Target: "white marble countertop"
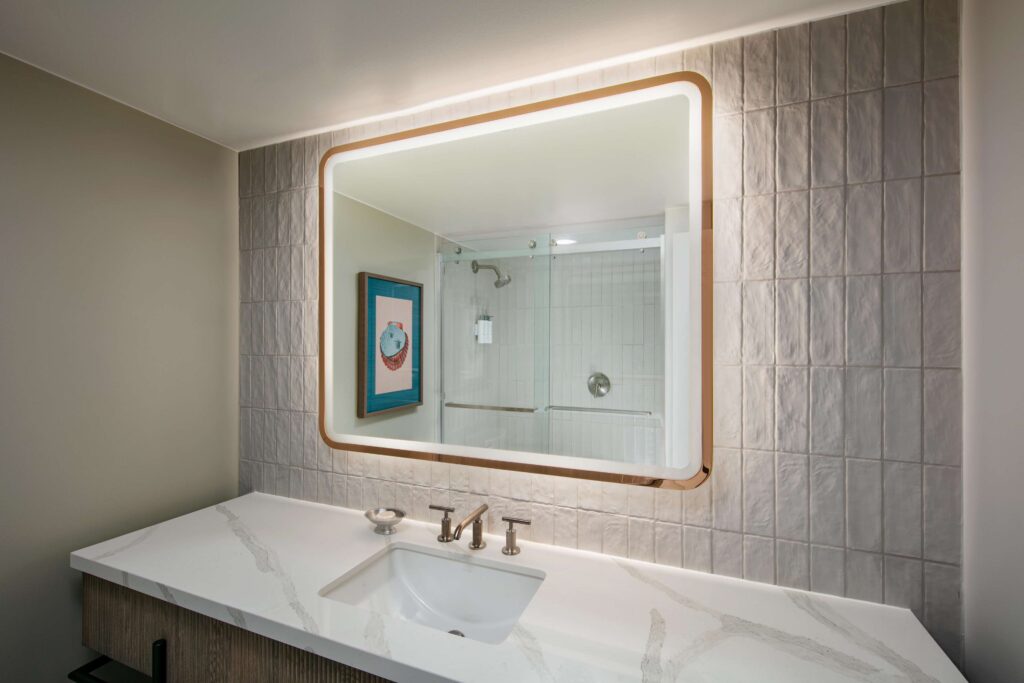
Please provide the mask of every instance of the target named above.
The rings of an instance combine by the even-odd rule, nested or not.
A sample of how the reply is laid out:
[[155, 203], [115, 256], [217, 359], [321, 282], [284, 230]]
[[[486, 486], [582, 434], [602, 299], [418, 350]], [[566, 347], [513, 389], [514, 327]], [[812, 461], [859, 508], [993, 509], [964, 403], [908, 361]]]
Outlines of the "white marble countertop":
[[[361, 512], [263, 494], [254, 493], [73, 552], [70, 565], [81, 571], [395, 681], [815, 681], [965, 681], [909, 610], [526, 542], [520, 555], [509, 559], [499, 552], [505, 538], [493, 536], [484, 550], [469, 551], [464, 540], [442, 546], [436, 542], [437, 525], [405, 520], [391, 537], [377, 536]], [[437, 630], [318, 596], [319, 590], [395, 540], [542, 570], [547, 576], [508, 639], [496, 645], [454, 637]]]

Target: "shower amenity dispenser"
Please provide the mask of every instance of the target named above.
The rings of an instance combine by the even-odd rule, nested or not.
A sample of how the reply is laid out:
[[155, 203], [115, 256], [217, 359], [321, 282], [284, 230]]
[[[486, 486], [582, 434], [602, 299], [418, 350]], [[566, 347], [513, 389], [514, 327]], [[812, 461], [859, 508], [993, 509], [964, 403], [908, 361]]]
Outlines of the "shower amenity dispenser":
[[478, 344], [492, 344], [492, 320], [490, 315], [482, 315], [477, 320], [475, 326], [475, 334]]

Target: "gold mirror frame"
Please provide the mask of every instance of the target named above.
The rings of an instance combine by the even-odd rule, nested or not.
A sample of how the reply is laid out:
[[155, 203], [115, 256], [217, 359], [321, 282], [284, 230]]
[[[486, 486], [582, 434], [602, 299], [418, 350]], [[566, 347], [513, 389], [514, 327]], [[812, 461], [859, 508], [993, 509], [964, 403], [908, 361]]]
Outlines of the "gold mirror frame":
[[[321, 158], [318, 173], [319, 251], [318, 298], [318, 423], [321, 436], [330, 448], [455, 464], [677, 490], [694, 489], [710, 477], [713, 446], [713, 326], [713, 257], [712, 96], [710, 83], [697, 72], [681, 71], [430, 125], [332, 147]], [[701, 279], [701, 466], [694, 475], [686, 479], [668, 479], [570, 468], [551, 465], [530, 464], [406, 449], [344, 443], [332, 439], [326, 429], [325, 398], [325, 274], [324, 270], [325, 254], [324, 178], [327, 161], [335, 154], [545, 110], [663, 85], [676, 82], [687, 82], [697, 87], [701, 98], [701, 200]]]

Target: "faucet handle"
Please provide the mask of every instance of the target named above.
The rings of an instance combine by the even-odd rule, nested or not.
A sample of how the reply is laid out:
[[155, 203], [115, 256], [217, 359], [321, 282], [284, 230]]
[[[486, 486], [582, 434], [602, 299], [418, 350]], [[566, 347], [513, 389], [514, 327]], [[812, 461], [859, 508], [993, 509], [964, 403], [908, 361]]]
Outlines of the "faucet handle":
[[436, 538], [439, 542], [444, 543], [451, 542], [454, 538], [451, 528], [451, 520], [449, 516], [455, 509], [454, 507], [430, 504], [428, 508], [435, 510], [444, 512], [441, 522], [441, 534]]
[[502, 549], [502, 553], [506, 555], [513, 556], [519, 554], [521, 550], [516, 541], [517, 532], [514, 525], [516, 524], [527, 525], [531, 525], [531, 520], [522, 518], [507, 516], [503, 516], [501, 520], [508, 523], [508, 528], [506, 531], [506, 541], [505, 545]]

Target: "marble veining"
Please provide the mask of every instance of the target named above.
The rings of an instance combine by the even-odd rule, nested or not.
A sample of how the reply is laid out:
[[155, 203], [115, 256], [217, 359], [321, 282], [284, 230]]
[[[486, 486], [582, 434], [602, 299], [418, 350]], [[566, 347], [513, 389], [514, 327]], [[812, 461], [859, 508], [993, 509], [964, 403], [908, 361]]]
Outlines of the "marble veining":
[[917, 665], [902, 656], [887, 645], [849, 622], [834, 610], [816, 600], [809, 594], [786, 589], [786, 594], [795, 604], [828, 629], [841, 633], [863, 648], [873, 652], [886, 661], [895, 669], [904, 674], [908, 680], [918, 683], [934, 683], [937, 679], [923, 673]]
[[545, 661], [540, 642], [528, 629], [517, 623], [512, 632], [512, 637], [517, 640], [522, 650], [536, 674], [536, 680], [546, 682], [555, 680]]
[[229, 614], [234, 625], [244, 629], [246, 628], [245, 614], [238, 609], [233, 607], [227, 607], [228, 614]]
[[[708, 680], [961, 682], [965, 680], [908, 610], [827, 596], [523, 541], [523, 553], [511, 559], [500, 554], [501, 539], [493, 536], [484, 550], [469, 552], [462, 543], [436, 544], [437, 525], [407, 520], [394, 537], [379, 537], [358, 511], [254, 493], [71, 554], [75, 568], [259, 634], [396, 681], [643, 681], [647, 683]], [[454, 557], [468, 557], [545, 572], [545, 579], [506, 640], [496, 645], [458, 637], [390, 615], [321, 597], [319, 591], [394, 541], [421, 545]]]
[[650, 629], [643, 659], [641, 663], [641, 670], [643, 683], [654, 683], [662, 680], [662, 668], [661, 657], [666, 635], [666, 627], [665, 620], [657, 609], [651, 607], [650, 614], [651, 621]]
[[161, 583], [156, 583], [157, 587], [160, 592], [162, 597], [165, 601], [170, 603], [174, 605], [178, 605], [177, 601], [172, 592], [167, 586]]
[[125, 543], [117, 545], [94, 559], [100, 560], [112, 557], [148, 539], [152, 533], [156, 531], [159, 525], [155, 525], [121, 537], [127, 541]]
[[365, 641], [372, 651], [386, 657], [390, 656], [390, 648], [388, 644], [386, 631], [381, 615], [371, 611], [364, 633]]
[[855, 674], [861, 677], [877, 674], [878, 669], [854, 657], [824, 648], [813, 639], [721, 612], [682, 595], [673, 589], [646, 575], [636, 567], [620, 562], [620, 566], [632, 576], [656, 588], [677, 603], [689, 609], [705, 613], [719, 622], [719, 629], [707, 632], [699, 642], [701, 647], [695, 649], [691, 646], [669, 659], [669, 669], [673, 672], [668, 680], [675, 680], [680, 669], [697, 657], [707, 656], [716, 645], [731, 637], [755, 639], [811, 663], [843, 673]]
[[292, 610], [299, 616], [305, 630], [314, 634], [319, 632], [318, 626], [299, 599], [294, 585], [291, 579], [282, 567], [275, 552], [264, 548], [246, 526], [233, 512], [223, 505], [218, 505], [214, 508], [227, 518], [231, 530], [249, 551], [252, 555], [260, 572], [270, 572], [277, 578]]

